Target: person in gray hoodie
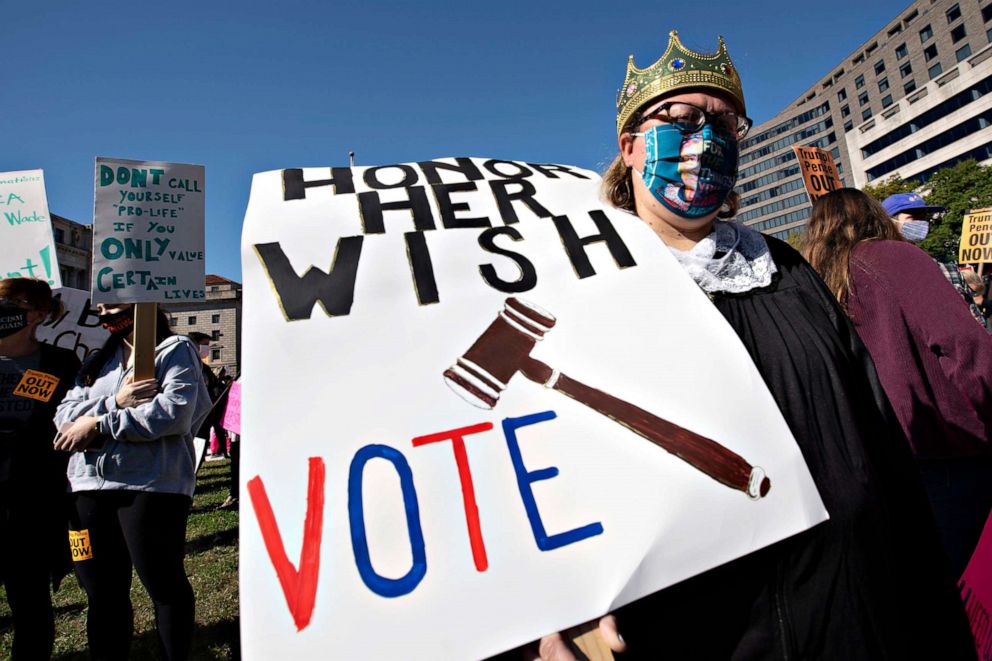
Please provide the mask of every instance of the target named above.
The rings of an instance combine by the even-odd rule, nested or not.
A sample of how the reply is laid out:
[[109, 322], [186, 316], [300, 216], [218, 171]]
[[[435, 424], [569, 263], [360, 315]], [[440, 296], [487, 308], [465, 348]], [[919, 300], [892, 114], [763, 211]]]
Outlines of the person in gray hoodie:
[[188, 338], [171, 334], [165, 314], [158, 313], [154, 379], [134, 381], [132, 372], [133, 306], [99, 306], [101, 323], [112, 334], [103, 347], [83, 365], [76, 387], [69, 391], [56, 412], [56, 449], [70, 452], [68, 475], [73, 503], [70, 538], [77, 575], [88, 596], [87, 634], [92, 659], [127, 659], [133, 632], [133, 613], [130, 597], [132, 566], [154, 602], [157, 628], [165, 659], [188, 659], [193, 631], [195, 598], [183, 565], [186, 525], [195, 484], [193, 434], [210, 410], [211, 400], [205, 384], [196, 347]]

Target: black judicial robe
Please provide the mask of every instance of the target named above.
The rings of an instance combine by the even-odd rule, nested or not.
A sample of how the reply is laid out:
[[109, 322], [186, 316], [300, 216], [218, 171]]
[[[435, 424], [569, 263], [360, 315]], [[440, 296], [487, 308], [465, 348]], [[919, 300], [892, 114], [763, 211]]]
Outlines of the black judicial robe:
[[630, 650], [619, 658], [678, 659], [975, 659], [974, 647], [961, 602], [940, 547], [933, 519], [906, 441], [891, 412], [866, 349], [823, 282], [803, 258], [785, 243], [769, 237], [767, 241], [778, 270], [769, 286], [740, 294], [715, 294], [713, 300], [754, 360], [798, 443], [831, 519], [795, 536], [619, 609], [619, 628]]

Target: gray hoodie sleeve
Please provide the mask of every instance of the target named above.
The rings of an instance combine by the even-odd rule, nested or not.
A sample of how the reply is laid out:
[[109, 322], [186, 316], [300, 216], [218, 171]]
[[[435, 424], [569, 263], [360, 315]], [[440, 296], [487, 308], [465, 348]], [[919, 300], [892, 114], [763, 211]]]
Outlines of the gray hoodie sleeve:
[[139, 442], [156, 440], [163, 437], [189, 434], [195, 425], [209, 410], [211, 403], [204, 383], [199, 359], [188, 341], [182, 340], [175, 343], [156, 366], [156, 377], [160, 383], [160, 392], [153, 400], [135, 407], [109, 410], [102, 417], [100, 429], [116, 440]]
[[65, 397], [58, 407], [54, 420], [57, 429], [61, 429], [63, 425], [70, 423], [83, 416], [101, 416], [117, 408], [116, 402], [113, 395], [95, 397], [91, 396], [90, 387], [77, 385], [68, 391]]

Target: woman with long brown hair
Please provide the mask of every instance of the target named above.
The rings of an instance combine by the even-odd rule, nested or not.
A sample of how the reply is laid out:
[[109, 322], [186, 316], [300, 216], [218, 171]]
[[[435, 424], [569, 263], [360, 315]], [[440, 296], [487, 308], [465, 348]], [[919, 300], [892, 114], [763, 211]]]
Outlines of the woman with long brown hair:
[[52, 448], [56, 430], [53, 420], [57, 406], [73, 383], [80, 364], [74, 352], [38, 342], [35, 330], [47, 320], [60, 317], [62, 305], [44, 281], [28, 278], [0, 278], [0, 572], [13, 618], [14, 632], [12, 659], [49, 659], [54, 641], [54, 619], [50, 588], [69, 572], [68, 519], [66, 488], [66, 455]]
[[856, 189], [839, 189], [817, 200], [807, 227], [806, 255], [850, 317], [873, 358], [881, 382], [920, 467], [955, 576], [963, 572], [992, 505], [992, 338], [973, 319], [965, 302], [941, 272], [936, 262], [925, 252], [905, 239], [880, 203]]

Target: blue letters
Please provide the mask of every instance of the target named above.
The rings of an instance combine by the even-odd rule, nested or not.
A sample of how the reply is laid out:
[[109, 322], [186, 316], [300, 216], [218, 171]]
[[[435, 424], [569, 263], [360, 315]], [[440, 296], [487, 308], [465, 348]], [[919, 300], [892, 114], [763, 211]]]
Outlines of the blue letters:
[[[410, 593], [416, 588], [424, 577], [427, 569], [425, 547], [419, 514], [418, 502], [411, 470], [405, 457], [397, 450], [389, 446], [373, 444], [362, 447], [355, 455], [350, 466], [348, 489], [348, 508], [354, 556], [360, 576], [369, 589], [383, 597], [399, 597]], [[399, 477], [405, 509], [413, 561], [410, 570], [402, 578], [390, 579], [377, 574], [371, 564], [365, 527], [362, 488], [365, 463], [374, 458], [382, 458], [392, 463]]]
[[522, 500], [535, 537], [538, 548], [543, 551], [553, 550], [603, 533], [603, 525], [598, 522], [590, 524], [565, 532], [549, 536], [546, 532], [538, 510], [531, 483], [556, 477], [559, 472], [557, 467], [549, 467], [528, 472], [524, 464], [516, 434], [516, 429], [553, 419], [557, 416], [553, 410], [515, 418], [505, 418], [502, 424]]

